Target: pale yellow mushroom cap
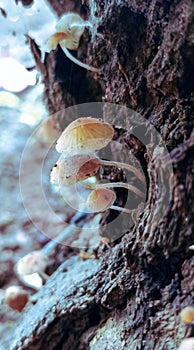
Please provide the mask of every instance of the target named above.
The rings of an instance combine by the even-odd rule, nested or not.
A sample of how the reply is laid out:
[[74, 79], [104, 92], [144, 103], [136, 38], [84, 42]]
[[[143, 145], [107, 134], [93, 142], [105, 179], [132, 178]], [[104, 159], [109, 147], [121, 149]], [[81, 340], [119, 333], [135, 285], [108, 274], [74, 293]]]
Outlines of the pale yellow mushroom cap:
[[77, 155], [70, 157], [65, 158], [64, 156], [61, 156], [53, 168], [50, 175], [50, 182], [57, 185], [62, 185], [67, 186], [72, 185], [80, 181], [82, 181], [90, 177], [95, 175], [99, 169], [100, 165], [100, 160], [93, 155], [88, 154], [86, 155]]
[[90, 153], [105, 147], [112, 139], [113, 135], [114, 135], [114, 131], [113, 127], [109, 124], [98, 120], [99, 119], [88, 117], [84, 117], [75, 120], [65, 129], [59, 138], [56, 145], [56, 149], [59, 153], [63, 153], [67, 155], [83, 154]]
[[179, 350], [194, 350], [194, 337], [190, 337], [192, 338], [187, 338], [182, 341], [178, 349]]
[[188, 306], [184, 308], [183, 308], [180, 313], [180, 317], [183, 322], [186, 323], [190, 323], [194, 322], [194, 307]]
[[8, 306], [14, 310], [16, 310], [20, 312], [22, 311], [29, 299], [29, 295], [28, 292], [27, 292], [20, 287], [18, 286], [11, 286], [7, 288], [5, 292], [5, 301]]
[[45, 271], [46, 268], [48, 263], [48, 259], [46, 255], [45, 255], [40, 251], [33, 251], [25, 256], [19, 260], [16, 266], [16, 270], [18, 274], [25, 275], [36, 273], [39, 273]]
[[100, 212], [105, 210], [111, 207], [111, 205], [115, 202], [116, 198], [116, 195], [114, 191], [107, 189], [103, 189], [99, 188], [92, 191], [88, 197], [86, 202], [88, 209], [92, 212]]

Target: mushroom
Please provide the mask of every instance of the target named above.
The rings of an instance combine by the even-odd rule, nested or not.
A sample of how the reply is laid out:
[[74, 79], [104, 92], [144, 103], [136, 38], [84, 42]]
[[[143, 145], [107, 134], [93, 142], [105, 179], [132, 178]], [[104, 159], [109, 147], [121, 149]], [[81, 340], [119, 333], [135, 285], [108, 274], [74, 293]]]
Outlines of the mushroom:
[[45, 52], [50, 52], [51, 50], [55, 50], [58, 44], [60, 45], [63, 51], [68, 58], [76, 64], [88, 70], [95, 72], [99, 72], [99, 69], [90, 66], [81, 62], [73, 56], [71, 54], [68, 50], [77, 50], [79, 45], [80, 39], [86, 26], [92, 27], [92, 24], [88, 21], [84, 21], [78, 14], [72, 13], [65, 13], [58, 22], [56, 26], [56, 33], [51, 36], [46, 42], [45, 47]]
[[99, 169], [100, 165], [100, 160], [94, 156], [90, 154], [86, 155], [75, 155], [71, 157], [66, 157], [66, 158], [62, 155], [57, 162], [53, 168], [50, 175], [50, 182], [57, 185], [62, 185], [66, 186], [71, 185], [95, 175]]
[[[60, 153], [67, 155], [80, 154], [85, 154], [90, 153], [103, 148], [112, 140], [114, 133], [114, 128], [108, 123], [102, 122], [95, 118], [87, 117], [83, 117], [77, 119], [68, 125], [59, 138], [56, 145], [56, 150]], [[107, 166], [115, 166], [119, 168], [126, 169], [134, 173], [140, 181], [144, 182], [144, 177], [142, 173], [137, 169], [131, 165], [125, 163], [110, 161], [99, 159], [100, 164]]]
[[57, 142], [56, 147], [57, 152], [62, 153], [66, 155], [85, 154], [91, 153], [95, 151], [104, 148], [111, 141], [114, 134], [114, 129], [110, 124], [103, 122], [95, 118], [87, 117], [83, 117], [75, 120], [67, 126], [67, 127], [63, 132], [59, 138]]
[[45, 280], [47, 280], [49, 276], [44, 272], [47, 266], [49, 259], [49, 257], [56, 248], [58, 244], [62, 243], [65, 239], [76, 232], [77, 233], [82, 228], [78, 229], [73, 225], [68, 224], [64, 230], [50, 241], [40, 250], [34, 251], [28, 254], [19, 260], [15, 266], [14, 269], [22, 283], [38, 291], [42, 286], [42, 280], [40, 276]]
[[[62, 155], [58, 160], [51, 171], [50, 178], [50, 183], [61, 186], [69, 186], [77, 183], [95, 175], [99, 169], [101, 163], [99, 158], [98, 158], [93, 155], [75, 155], [71, 157], [66, 157], [66, 158]], [[134, 186], [127, 183], [116, 182], [112, 183], [94, 184], [83, 183], [82, 184], [89, 189], [105, 189], [109, 188], [118, 187], [125, 188], [133, 192], [137, 195], [144, 198], [145, 194]]]
[[133, 210], [123, 208], [118, 206], [113, 206], [113, 202], [114, 203], [116, 199], [116, 195], [114, 191], [112, 190], [102, 188], [98, 188], [98, 189], [93, 190], [88, 197], [86, 203], [88, 208], [92, 213], [95, 212], [102, 212], [109, 208], [116, 210], [123, 211], [121, 212], [131, 213], [132, 211]]
[[6, 303], [11, 309], [16, 310], [20, 312], [22, 311], [29, 299], [29, 295], [27, 291], [18, 286], [11, 286], [7, 288], [5, 292], [5, 298], [4, 298]]
[[194, 307], [188, 306], [184, 308], [183, 308], [180, 313], [180, 317], [181, 319], [184, 323], [193, 323], [194, 321]]
[[16, 272], [20, 275], [31, 275], [35, 273], [39, 274], [42, 278], [46, 280], [48, 277], [48, 275], [44, 272], [46, 268], [48, 263], [48, 259], [46, 255], [40, 250], [35, 251], [31, 252], [20, 259], [16, 265]]

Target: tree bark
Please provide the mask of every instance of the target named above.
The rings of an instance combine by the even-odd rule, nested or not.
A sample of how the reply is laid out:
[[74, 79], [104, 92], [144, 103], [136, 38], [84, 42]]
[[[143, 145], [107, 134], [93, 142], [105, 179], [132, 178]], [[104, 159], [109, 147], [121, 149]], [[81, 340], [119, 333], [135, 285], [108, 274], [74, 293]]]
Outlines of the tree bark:
[[[194, 4], [192, 0], [170, 1], [166, 0], [136, 1], [132, 0], [104, 1], [60, 1], [48, 0], [59, 16], [68, 11], [78, 12], [86, 19], [90, 18], [96, 25], [96, 34], [85, 31], [77, 53], [79, 59], [101, 69], [99, 76], [77, 66], [66, 58], [60, 48], [45, 57], [45, 99], [50, 113], [54, 115], [56, 126], [62, 130], [64, 126], [65, 114], [60, 111], [70, 106], [92, 101], [120, 104], [135, 110], [146, 118], [159, 132], [168, 150], [173, 168], [173, 176], [169, 180], [168, 167], [169, 159], [164, 158], [159, 146], [149, 157], [149, 145], [152, 147], [149, 137], [146, 147], [134, 137], [133, 128], [124, 131], [121, 119], [116, 116], [111, 123], [115, 125], [115, 138], [132, 152], [143, 167], [147, 182], [148, 190], [147, 203], [132, 228], [122, 227], [121, 232], [114, 233], [118, 238], [108, 246], [103, 244], [98, 248], [97, 259], [81, 261], [78, 256], [71, 256], [66, 252], [65, 261], [51, 277], [37, 295], [37, 302], [33, 305], [29, 305], [18, 324], [16, 338], [12, 349], [45, 349], [93, 349], [126, 349], [165, 350], [176, 349], [184, 336], [194, 336], [192, 325], [186, 326], [180, 322], [179, 313], [183, 307], [194, 303], [194, 273], [192, 269], [194, 265], [193, 251], [188, 248], [194, 243], [193, 203], [194, 193], [193, 181], [194, 123]], [[162, 218], [158, 221], [158, 214], [163, 208], [158, 196], [158, 176], [155, 176], [155, 168], [159, 159], [162, 163], [161, 181], [167, 184], [172, 181], [172, 197]], [[102, 225], [114, 218], [115, 212], [110, 210], [103, 215]], [[124, 178], [123, 173], [115, 174], [112, 168], [112, 174], [117, 179]], [[111, 237], [111, 229], [104, 229], [103, 235]], [[121, 191], [117, 193], [121, 201], [126, 192]], [[109, 121], [108, 113], [104, 118]], [[161, 198], [166, 195], [162, 191]]]

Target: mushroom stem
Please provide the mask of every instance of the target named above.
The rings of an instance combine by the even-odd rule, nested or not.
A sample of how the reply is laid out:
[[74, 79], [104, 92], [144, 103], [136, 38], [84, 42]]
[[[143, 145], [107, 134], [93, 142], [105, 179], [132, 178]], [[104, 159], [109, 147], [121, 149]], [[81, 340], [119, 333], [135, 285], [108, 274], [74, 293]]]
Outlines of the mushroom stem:
[[[62, 244], [65, 239], [76, 232], [78, 232], [77, 231], [74, 225], [68, 225], [59, 235], [55, 237], [44, 246], [41, 250], [45, 255], [49, 256], [59, 244]], [[81, 232], [81, 229], [80, 230]]]
[[136, 175], [138, 179], [144, 183], [145, 179], [142, 173], [137, 169], [133, 166], [125, 163], [120, 162], [110, 161], [100, 159], [100, 163], [103, 165], [108, 166], [114, 166], [118, 168], [121, 168], [126, 169], [132, 172]]
[[95, 72], [99, 72], [100, 70], [100, 69], [90, 66], [89, 65], [82, 62], [75, 58], [63, 44], [62, 46], [60, 42], [60, 45], [62, 49], [65, 54], [71, 61], [85, 69], [91, 71]]
[[134, 211], [131, 209], [129, 209], [117, 206], [113, 205], [109, 208], [111, 209], [119, 211], [130, 214]]
[[85, 185], [84, 186], [90, 189], [107, 188], [112, 188], [116, 187], [125, 188], [133, 192], [137, 195], [143, 198], [145, 197], [145, 195], [142, 191], [138, 189], [134, 186], [127, 183], [118, 182], [114, 183], [113, 182], [111, 183], [96, 184], [96, 185], [85, 183], [81, 182]]

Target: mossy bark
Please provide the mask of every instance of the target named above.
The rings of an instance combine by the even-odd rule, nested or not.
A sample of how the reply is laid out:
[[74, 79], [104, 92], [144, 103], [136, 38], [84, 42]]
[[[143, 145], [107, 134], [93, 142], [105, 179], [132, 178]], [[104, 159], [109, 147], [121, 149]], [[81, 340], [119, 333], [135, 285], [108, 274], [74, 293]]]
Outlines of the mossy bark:
[[[183, 337], [194, 335], [192, 327], [181, 324], [178, 314], [183, 307], [194, 303], [193, 253], [188, 247], [194, 243], [193, 203], [194, 193], [193, 181], [194, 123], [194, 59], [194, 4], [192, 0], [169, 1], [165, 0], [138, 1], [134, 0], [104, 1], [48, 1], [59, 16], [68, 11], [80, 12], [84, 18], [90, 18], [91, 8], [96, 7], [92, 15], [96, 25], [96, 35], [91, 36], [90, 32], [85, 32], [77, 54], [80, 60], [101, 68], [99, 76], [77, 66], [66, 58], [60, 48], [45, 57], [45, 65], [47, 72], [45, 76], [45, 100], [50, 112], [54, 116], [57, 127], [62, 129], [65, 117], [64, 113], [58, 112], [69, 106], [86, 102], [106, 102], [124, 105], [143, 115], [159, 132], [169, 152], [173, 167], [173, 188], [171, 201], [161, 220], [157, 221], [157, 213], [162, 209], [155, 199], [159, 178], [153, 175], [157, 157], [148, 157], [148, 150], [135, 139], [130, 130], [130, 135], [118, 133], [116, 138], [134, 152], [143, 167], [149, 187], [149, 195], [143, 212], [137, 220], [134, 227], [108, 247], [103, 244], [98, 250], [98, 259], [81, 263], [84, 273], [80, 276], [76, 269], [80, 263], [79, 258], [66, 255], [64, 264], [52, 275], [47, 283], [39, 293], [36, 305], [29, 306], [18, 325], [16, 339], [12, 349], [103, 349], [126, 349], [165, 350], [176, 349]], [[109, 211], [103, 218], [103, 222], [109, 221], [113, 212]], [[111, 122], [118, 127], [123, 127], [118, 118]], [[120, 180], [123, 174], [112, 174]]]

